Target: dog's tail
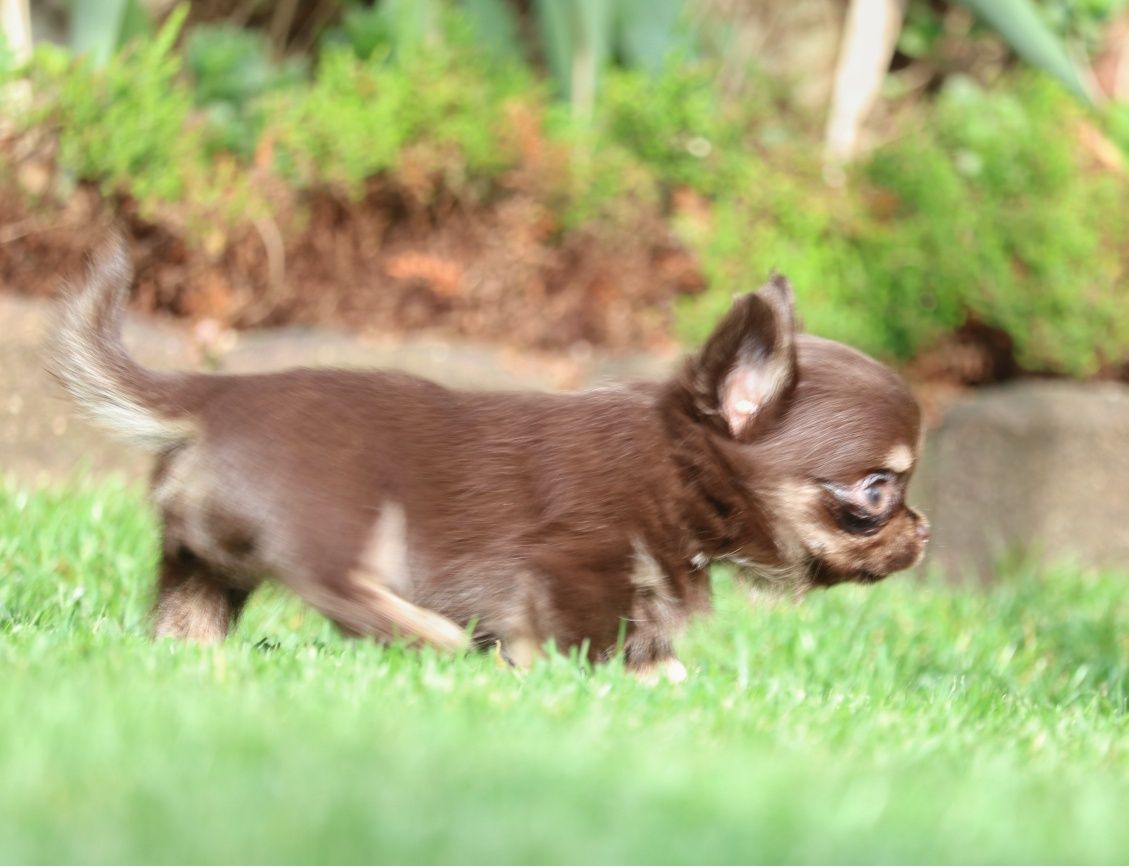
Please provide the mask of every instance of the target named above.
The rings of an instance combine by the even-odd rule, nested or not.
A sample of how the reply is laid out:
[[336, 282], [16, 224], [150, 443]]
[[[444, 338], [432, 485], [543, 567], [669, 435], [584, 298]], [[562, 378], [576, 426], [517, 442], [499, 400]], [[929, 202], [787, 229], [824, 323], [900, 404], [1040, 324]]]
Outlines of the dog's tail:
[[66, 300], [50, 352], [49, 369], [91, 418], [126, 440], [160, 451], [192, 436], [194, 424], [182, 392], [191, 376], [177, 373], [160, 373], [142, 368], [127, 353], [121, 340], [121, 327], [133, 275], [124, 241], [117, 235], [92, 258], [83, 285]]

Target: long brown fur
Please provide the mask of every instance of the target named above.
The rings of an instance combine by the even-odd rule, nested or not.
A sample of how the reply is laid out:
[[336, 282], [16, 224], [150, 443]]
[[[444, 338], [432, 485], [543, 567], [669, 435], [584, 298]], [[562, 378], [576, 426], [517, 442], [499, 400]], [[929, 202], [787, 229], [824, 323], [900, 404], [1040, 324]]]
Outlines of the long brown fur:
[[207, 641], [222, 640], [260, 580], [276, 578], [352, 634], [423, 642], [450, 649], [499, 641], [511, 657], [527, 660], [548, 640], [563, 648], [586, 644], [593, 659], [608, 657], [622, 632], [627, 663], [644, 674], [676, 663], [673, 642], [689, 615], [708, 607], [707, 565], [718, 559], [739, 563], [753, 579], [791, 593], [844, 580], [874, 580], [917, 561], [927, 538], [926, 523], [903, 500], [921, 437], [919, 409], [900, 379], [877, 362], [840, 344], [796, 333], [790, 285], [778, 276], [757, 293], [740, 297], [700, 351], [669, 381], [568, 394], [459, 392], [406, 374], [307, 368], [260, 375], [158, 373], [138, 367], [121, 345], [120, 324], [131, 276], [126, 254], [119, 243], [96, 257], [85, 286], [71, 301], [60, 327], [53, 370], [80, 405], [109, 428], [157, 452], [151, 494], [163, 528], [155, 634]]

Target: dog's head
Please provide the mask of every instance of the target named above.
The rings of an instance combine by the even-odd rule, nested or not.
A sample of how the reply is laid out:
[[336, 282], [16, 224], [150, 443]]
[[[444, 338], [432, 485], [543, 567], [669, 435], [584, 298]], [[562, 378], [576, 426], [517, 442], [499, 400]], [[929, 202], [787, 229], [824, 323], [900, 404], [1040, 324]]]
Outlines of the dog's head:
[[792, 293], [786, 278], [777, 276], [756, 293], [740, 297], [688, 365], [680, 382], [696, 424], [704, 428], [711, 448], [718, 454], [741, 493], [741, 508], [729, 508], [730, 532], [732, 551], [716, 550], [766, 576], [783, 576], [791, 587], [798, 589], [847, 581], [872, 582], [919, 562], [928, 538], [928, 522], [906, 503], [906, 488], [917, 461], [921, 437], [921, 410], [899, 376], [870, 357], [839, 343], [796, 333]]

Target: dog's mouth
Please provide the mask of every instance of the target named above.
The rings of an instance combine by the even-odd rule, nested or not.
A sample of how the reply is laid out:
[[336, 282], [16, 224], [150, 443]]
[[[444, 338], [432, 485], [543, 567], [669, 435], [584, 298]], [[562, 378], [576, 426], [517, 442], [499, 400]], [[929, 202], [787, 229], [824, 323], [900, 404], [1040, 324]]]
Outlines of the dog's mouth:
[[894, 574], [914, 567], [922, 561], [928, 540], [928, 525], [919, 514], [907, 508], [896, 524], [889, 523], [873, 536], [841, 535], [826, 539], [822, 549], [811, 550], [812, 560], [808, 570], [811, 585], [826, 587], [848, 582], [869, 585], [877, 583]]
[[862, 569], [846, 572], [832, 567], [825, 563], [815, 561], [809, 571], [809, 576], [813, 586], [822, 587], [829, 587], [844, 583], [857, 583], [867, 585], [878, 583], [888, 577], [890, 573], [884, 573]]
[[730, 558], [729, 562], [738, 566], [744, 580], [763, 591], [775, 593], [794, 589], [798, 586], [826, 588], [846, 583], [870, 585], [883, 581], [901, 568], [884, 571], [862, 568], [842, 569], [813, 557], [807, 563], [789, 567], [770, 568], [746, 561]]
[[891, 557], [885, 558], [877, 562], [858, 564], [853, 563], [849, 566], [837, 565], [822, 559], [814, 559], [809, 567], [808, 574], [812, 585], [826, 587], [848, 582], [869, 585], [882, 581], [894, 574], [914, 567], [922, 561], [926, 549], [923, 542], [902, 551]]

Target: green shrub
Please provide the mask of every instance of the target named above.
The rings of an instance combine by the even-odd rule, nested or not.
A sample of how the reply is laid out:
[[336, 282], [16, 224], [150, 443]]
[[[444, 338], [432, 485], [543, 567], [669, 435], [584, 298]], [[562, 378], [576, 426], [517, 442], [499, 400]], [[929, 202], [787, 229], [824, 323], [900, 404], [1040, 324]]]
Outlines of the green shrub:
[[354, 5], [347, 9], [339, 26], [331, 30], [322, 41], [324, 45], [342, 44], [350, 46], [359, 59], [366, 60], [377, 57], [409, 58], [419, 51], [433, 48], [445, 36], [444, 30], [449, 29], [454, 16], [442, 0], [382, 0], [370, 6]]
[[[786, 274], [794, 285], [803, 326], [811, 332], [831, 336], [856, 345], [873, 345], [882, 338], [882, 328], [872, 323], [849, 288], [855, 285], [862, 267], [856, 250], [832, 228], [833, 217], [824, 209], [821, 218], [827, 221], [823, 229], [811, 224], [809, 233], [791, 229], [744, 202], [724, 202], [715, 209], [709, 226], [683, 231], [699, 250], [710, 289], [704, 295], [683, 300], [679, 306], [681, 333], [692, 344], [701, 341], [725, 310], [734, 294], [755, 290], [774, 270]], [[827, 205], [812, 196], [807, 200], [813, 211], [820, 211]]]
[[721, 202], [748, 186], [763, 164], [758, 149], [778, 132], [774, 107], [775, 89], [759, 79], [738, 98], [725, 99], [717, 86], [718, 70], [715, 64], [674, 57], [653, 76], [638, 70], [608, 69], [592, 123], [576, 119], [566, 105], [556, 104], [549, 110], [546, 128], [551, 138], [564, 144], [571, 152], [569, 190], [553, 205], [562, 211], [565, 226], [596, 220], [621, 223], [638, 217], [638, 206], [665, 202], [676, 191], [684, 187]]
[[[988, 91], [954, 78], [939, 96], [908, 114], [898, 135], [857, 168], [846, 191], [824, 184], [814, 138], [797, 132], [798, 118], [780, 108], [772, 86], [753, 86], [738, 100], [721, 97], [709, 65], [670, 63], [651, 79], [632, 71], [609, 71], [593, 118], [580, 121], [520, 64], [487, 51], [459, 13], [430, 2], [427, 17], [405, 0], [391, 13], [357, 9], [324, 47], [309, 79], [296, 65], [273, 65], [260, 36], [223, 28], [197, 28], [187, 37], [183, 56], [172, 49], [181, 18], [176, 15], [157, 37], [128, 46], [100, 70], [44, 45], [31, 65], [35, 106], [26, 123], [49, 123], [58, 131], [60, 165], [73, 176], [134, 197], [144, 209], [179, 201], [178, 218], [219, 231], [267, 206], [255, 184], [272, 169], [300, 189], [329, 185], [358, 196], [369, 178], [385, 174], [425, 198], [441, 187], [457, 197], [504, 195], [516, 188], [558, 216], [561, 229], [631, 230], [644, 216], [668, 210], [677, 230], [699, 255], [710, 290], [679, 304], [679, 330], [689, 341], [699, 340], [736, 292], [754, 289], [775, 268], [792, 277], [807, 328], [891, 359], [908, 359], [935, 344], [970, 317], [1011, 334], [1019, 362], [1029, 369], [1086, 375], [1129, 356], [1129, 317], [1124, 315], [1128, 181], [1086, 163], [1075, 134], [1083, 123], [1097, 124], [1129, 149], [1129, 112], [1117, 108], [1093, 118], [1056, 87], [1038, 78], [1013, 78]], [[274, 156], [250, 171], [253, 154]]]
[[912, 129], [878, 150], [860, 170], [845, 198], [826, 189], [814, 174], [805, 180], [802, 171], [762, 172], [754, 190], [718, 203], [710, 231], [683, 228], [688, 241], [700, 252], [713, 289], [682, 306], [683, 333], [697, 339], [734, 291], [754, 288], [774, 266], [794, 278], [803, 316], [811, 330], [852, 343], [889, 359], [906, 359], [931, 346], [971, 316], [1011, 335], [1019, 363], [1029, 369], [1088, 376], [1106, 362], [1124, 360], [1129, 342], [1129, 317], [1125, 316], [1124, 247], [1129, 218], [1122, 204], [1129, 189], [1123, 178], [1085, 165], [1073, 133], [1086, 116], [1067, 95], [1045, 80], [1025, 79], [987, 92], [961, 81], [953, 82]]
[[609, 228], [630, 225], [638, 219], [641, 207], [658, 207], [662, 197], [662, 178], [639, 155], [586, 122], [577, 122], [567, 105], [557, 102], [545, 111], [545, 137], [556, 150], [556, 162], [545, 167], [546, 177], [542, 179], [547, 206], [557, 214], [562, 228], [569, 229], [588, 224]]
[[612, 71], [605, 77], [598, 115], [603, 135], [635, 155], [669, 186], [688, 186], [708, 194], [724, 193], [729, 187], [733, 158], [743, 150], [743, 133], [733, 105], [725, 105], [715, 84], [716, 75], [704, 64], [683, 65], [673, 64], [655, 77], [636, 71]]
[[60, 163], [80, 178], [97, 181], [106, 192], [128, 192], [142, 202], [176, 200], [182, 196], [187, 178], [200, 166], [200, 142], [197, 132], [188, 126], [193, 96], [181, 77], [182, 60], [171, 50], [184, 15], [174, 15], [155, 39], [137, 42], [115, 56], [102, 68], [94, 71], [83, 58], [74, 59], [50, 45], [38, 48], [31, 72], [38, 103], [46, 107], [35, 119], [48, 121], [58, 128]]
[[375, 54], [386, 54], [391, 51], [393, 36], [387, 16], [379, 5], [369, 7], [354, 7], [347, 10], [342, 19], [342, 24], [327, 36], [325, 44], [348, 44], [359, 59], [368, 60]]
[[1129, 318], [1125, 314], [1123, 246], [1129, 222], [1122, 204], [1129, 189], [1121, 178], [1085, 165], [1076, 142], [1077, 125], [1085, 119], [1081, 110], [1055, 86], [1043, 80], [1025, 79], [1013, 88], [985, 91], [957, 82], [940, 97], [930, 126], [878, 152], [867, 169], [869, 180], [897, 198], [897, 211], [876, 225], [860, 245], [864, 255], [889, 282], [886, 313], [898, 321], [896, 352], [903, 358], [969, 314], [1012, 335], [1020, 364], [1028, 368], [1080, 374], [1094, 373], [1103, 361], [1121, 360], [1129, 343]]
[[506, 138], [508, 102], [537, 92], [523, 68], [491, 62], [474, 50], [465, 24], [454, 15], [444, 19], [443, 38], [429, 49], [398, 58], [376, 48], [369, 57], [361, 57], [352, 45], [331, 44], [324, 48], [310, 88], [289, 93], [271, 104], [271, 132], [282, 171], [302, 184], [327, 182], [357, 193], [367, 178], [401, 166], [409, 147], [418, 158], [422, 148], [432, 158], [430, 167], [444, 174], [454, 188], [494, 177], [514, 163], [516, 155]]
[[0, 30], [0, 84], [4, 83], [15, 66], [15, 58], [5, 34]]
[[272, 62], [266, 38], [259, 32], [223, 25], [196, 25], [185, 38], [184, 61], [191, 78], [194, 103], [205, 110], [206, 121], [204, 148], [208, 156], [227, 151], [246, 159], [253, 154], [265, 121], [261, 98], [266, 93], [300, 83], [304, 76], [302, 64], [292, 59], [282, 63]]

